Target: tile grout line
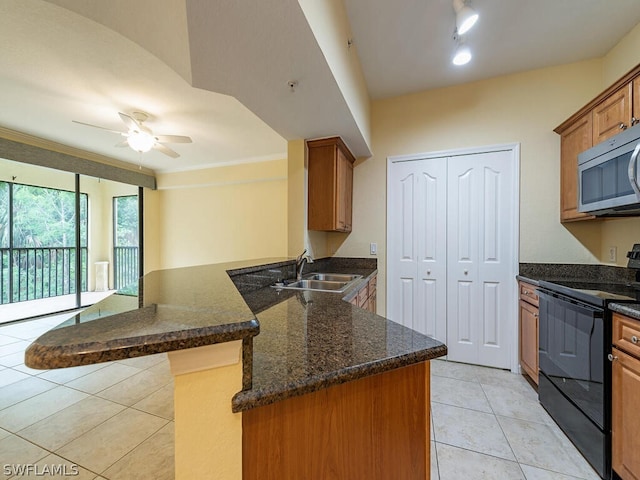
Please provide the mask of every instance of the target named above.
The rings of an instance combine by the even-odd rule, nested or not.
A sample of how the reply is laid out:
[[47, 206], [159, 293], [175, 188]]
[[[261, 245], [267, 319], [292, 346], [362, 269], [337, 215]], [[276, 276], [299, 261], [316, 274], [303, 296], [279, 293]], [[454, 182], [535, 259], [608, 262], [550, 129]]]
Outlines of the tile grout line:
[[[110, 468], [123, 459], [128, 455], [135, 451], [138, 447], [148, 440], [162, 429], [166, 427], [171, 422], [166, 420], [166, 423], [158, 428], [158, 429], [154, 431], [140, 442], [133, 447], [119, 458], [99, 473], [99, 475], [104, 476], [104, 472], [105, 472]], [[105, 479], [108, 477], [104, 477]]]

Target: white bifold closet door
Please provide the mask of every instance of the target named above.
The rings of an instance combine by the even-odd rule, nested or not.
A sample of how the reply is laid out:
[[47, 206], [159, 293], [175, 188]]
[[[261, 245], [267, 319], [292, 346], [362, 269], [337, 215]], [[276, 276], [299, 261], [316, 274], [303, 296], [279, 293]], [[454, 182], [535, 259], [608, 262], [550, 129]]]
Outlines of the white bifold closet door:
[[450, 360], [502, 368], [510, 368], [510, 336], [515, 295], [514, 265], [517, 261], [512, 221], [514, 217], [515, 162], [512, 150], [391, 163], [389, 172], [388, 249], [388, 296], [387, 301], [389, 318], [445, 342]]
[[400, 162], [393, 165], [390, 173], [388, 193], [389, 197], [388, 226], [390, 233], [387, 248], [388, 281], [387, 312], [388, 318], [446, 343], [446, 316], [447, 312], [446, 285], [447, 252], [446, 237], [447, 207], [447, 162], [439, 159]]

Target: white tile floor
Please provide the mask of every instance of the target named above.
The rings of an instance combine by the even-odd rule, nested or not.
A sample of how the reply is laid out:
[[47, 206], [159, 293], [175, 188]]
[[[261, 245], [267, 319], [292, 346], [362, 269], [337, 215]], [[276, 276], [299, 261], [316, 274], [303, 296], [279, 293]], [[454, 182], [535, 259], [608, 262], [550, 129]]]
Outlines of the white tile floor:
[[[67, 316], [56, 316], [0, 327], [0, 466], [0, 479], [32, 478], [37, 475], [8, 475], [4, 465], [38, 465], [40, 474], [45, 466], [66, 465], [68, 474], [77, 465], [79, 476], [45, 476], [49, 478], [170, 480], [174, 478], [173, 401], [173, 384], [165, 354], [82, 367], [44, 371], [30, 369], [23, 364], [24, 349], [34, 338], [65, 319]], [[536, 393], [523, 377], [504, 371], [437, 360], [432, 362], [432, 459], [431, 478], [435, 480], [486, 479], [567, 480], [599, 478], [538, 403]]]
[[523, 377], [506, 371], [437, 360], [432, 362], [432, 419], [431, 478], [435, 480], [512, 480], [520, 479], [533, 480], [551, 480], [600, 479], [596, 473], [583, 458], [540, 405], [535, 391]]
[[[24, 349], [38, 336], [71, 316], [65, 314], [0, 327], [0, 467], [0, 479], [45, 478], [63, 478], [125, 480], [169, 480], [174, 478], [173, 399], [173, 381], [165, 354], [94, 365], [45, 371], [30, 369], [24, 365]], [[18, 474], [10, 468], [23, 468], [31, 466], [30, 475]], [[57, 476], [42, 473], [58, 468], [67, 468]]]

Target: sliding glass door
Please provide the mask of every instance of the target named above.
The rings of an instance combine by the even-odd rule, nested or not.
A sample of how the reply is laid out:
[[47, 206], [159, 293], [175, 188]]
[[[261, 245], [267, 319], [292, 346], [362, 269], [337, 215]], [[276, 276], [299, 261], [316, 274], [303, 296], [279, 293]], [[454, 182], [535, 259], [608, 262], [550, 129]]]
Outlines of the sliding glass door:
[[142, 256], [139, 247], [140, 223], [139, 210], [141, 188], [123, 183], [0, 159], [0, 323], [92, 305], [117, 289], [137, 281]]
[[113, 253], [114, 267], [114, 285], [117, 290], [125, 288], [131, 285], [137, 285], [139, 274], [139, 206], [138, 195], [117, 196], [113, 198], [114, 249]]

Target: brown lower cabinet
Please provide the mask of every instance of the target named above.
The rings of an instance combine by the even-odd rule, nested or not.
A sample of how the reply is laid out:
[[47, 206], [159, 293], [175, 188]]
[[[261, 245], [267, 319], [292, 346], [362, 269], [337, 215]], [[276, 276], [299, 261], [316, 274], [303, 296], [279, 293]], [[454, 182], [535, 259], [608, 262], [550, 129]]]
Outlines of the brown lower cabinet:
[[287, 479], [324, 480], [328, 479], [407, 480], [427, 480], [430, 475], [429, 392], [429, 362], [423, 362], [327, 388], [246, 411], [242, 413], [243, 436], [243, 480], [280, 480]]
[[[614, 327], [612, 377], [612, 468], [622, 480], [635, 480], [640, 479], [640, 356], [637, 351], [640, 340], [640, 321], [618, 314], [614, 314], [613, 321]], [[621, 349], [628, 345], [627, 352]]]
[[351, 299], [350, 303], [365, 309], [374, 313], [376, 313], [377, 305], [377, 274], [366, 283], [363, 285], [355, 296]]
[[519, 334], [520, 344], [520, 364], [523, 371], [538, 385], [538, 342], [539, 315], [538, 298], [535, 285], [520, 281], [519, 284], [519, 320], [520, 330]]

